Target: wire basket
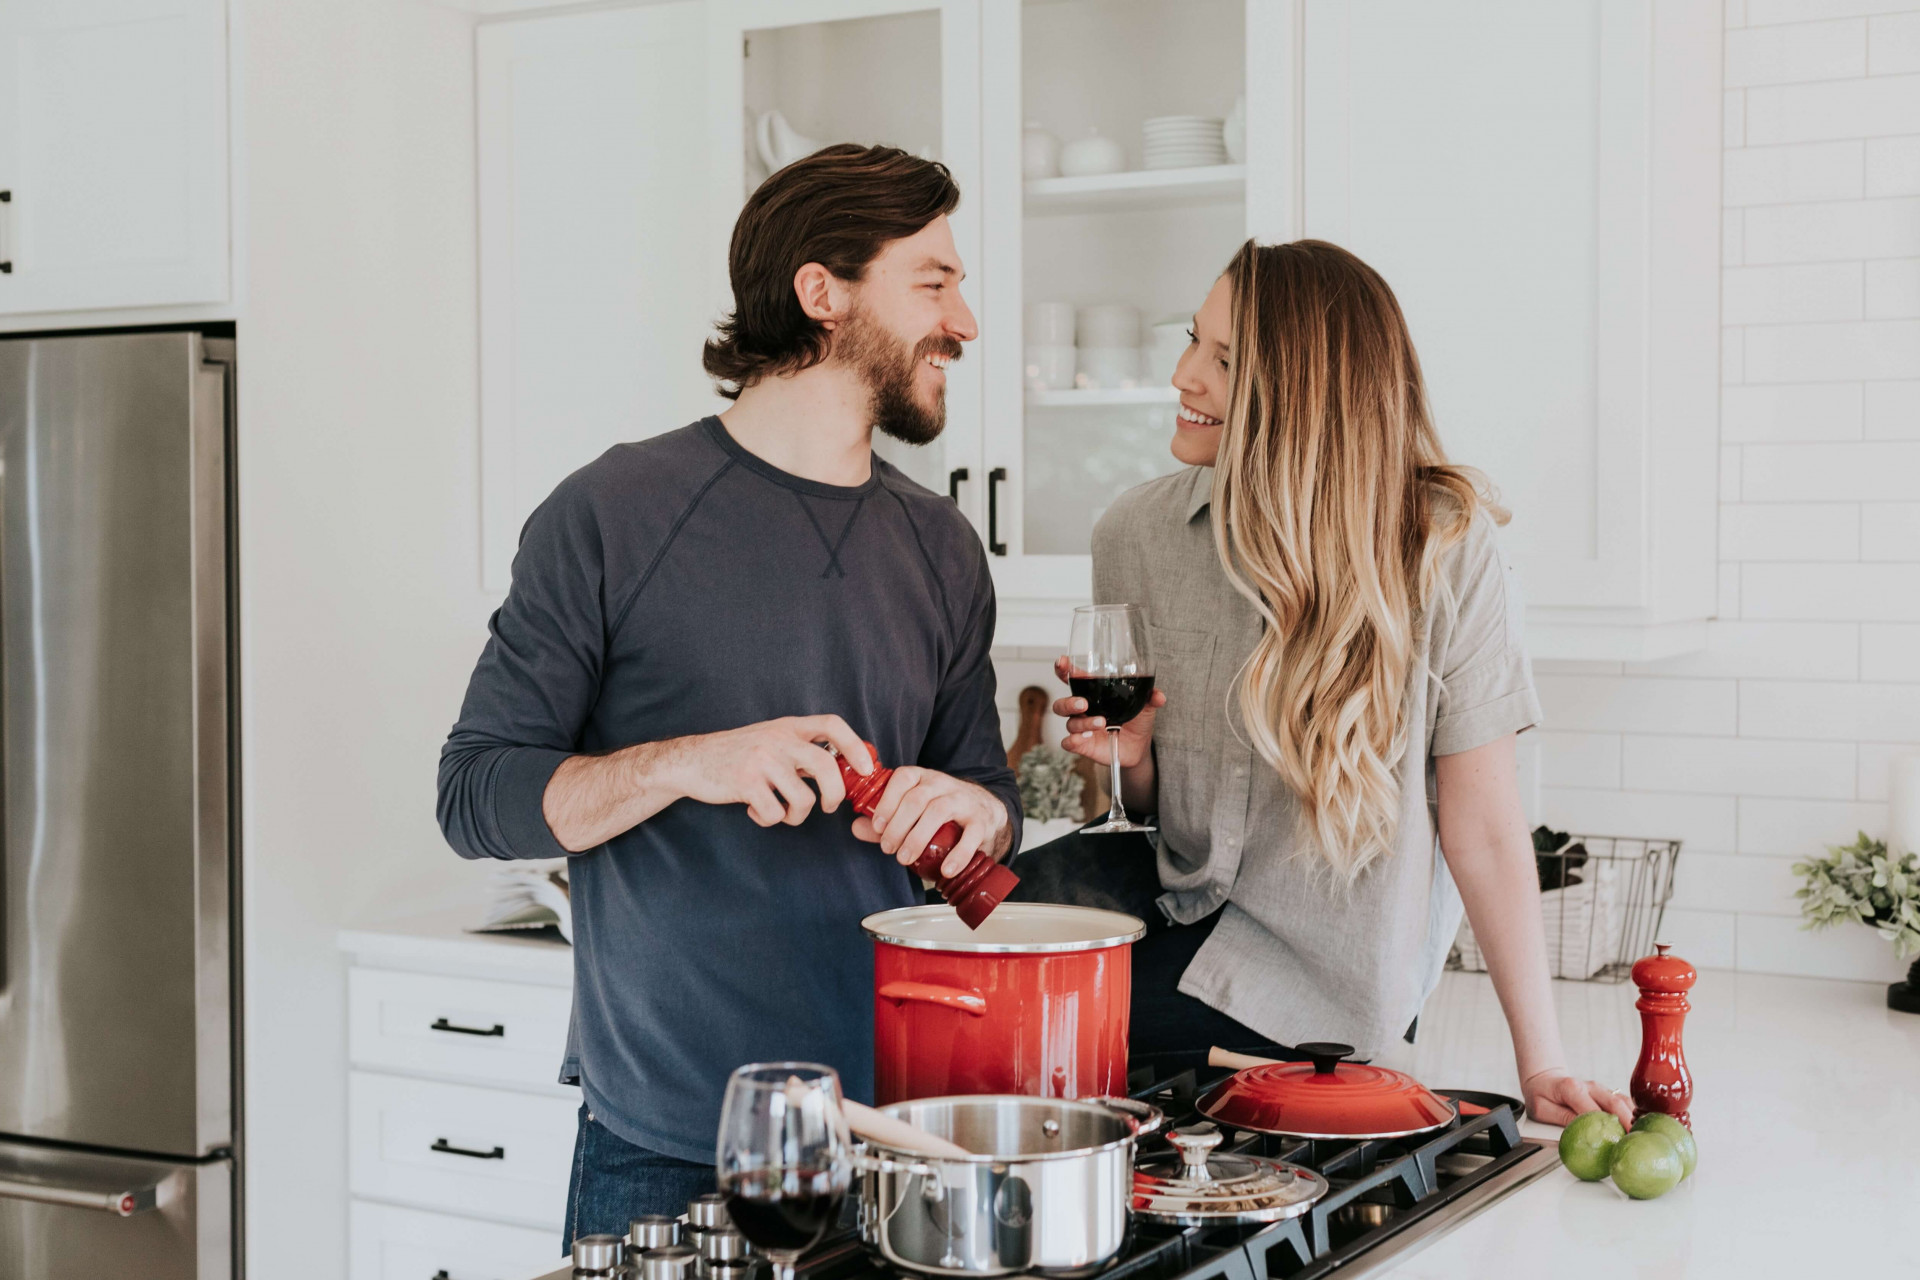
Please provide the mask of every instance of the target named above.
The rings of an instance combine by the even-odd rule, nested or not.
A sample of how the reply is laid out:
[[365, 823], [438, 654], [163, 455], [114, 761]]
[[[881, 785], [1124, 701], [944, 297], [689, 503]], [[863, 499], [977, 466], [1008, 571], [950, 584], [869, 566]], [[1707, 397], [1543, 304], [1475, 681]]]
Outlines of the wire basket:
[[[1650, 953], [1672, 891], [1680, 840], [1573, 834], [1557, 850], [1535, 853], [1541, 886], [1540, 900], [1551, 976], [1558, 978], [1611, 982], [1625, 981], [1635, 960]], [[1469, 923], [1463, 919], [1448, 961], [1448, 967], [1484, 973], [1486, 965]]]

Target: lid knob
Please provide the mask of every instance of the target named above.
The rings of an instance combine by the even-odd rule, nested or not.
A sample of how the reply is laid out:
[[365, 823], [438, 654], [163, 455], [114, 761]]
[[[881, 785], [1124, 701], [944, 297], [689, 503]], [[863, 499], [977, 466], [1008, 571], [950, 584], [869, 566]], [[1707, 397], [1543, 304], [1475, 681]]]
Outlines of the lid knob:
[[609, 1234], [591, 1234], [576, 1237], [573, 1241], [571, 1250], [573, 1266], [576, 1272], [609, 1273], [622, 1263], [624, 1242], [621, 1237]]
[[1335, 1042], [1306, 1042], [1297, 1046], [1298, 1052], [1306, 1054], [1313, 1063], [1316, 1075], [1334, 1074], [1340, 1061], [1353, 1055], [1355, 1051], [1353, 1046]]
[[1204, 1122], [1195, 1125], [1175, 1128], [1168, 1132], [1168, 1138], [1179, 1151], [1182, 1159], [1184, 1176], [1195, 1182], [1202, 1183], [1212, 1181], [1208, 1166], [1209, 1153], [1224, 1140], [1216, 1125]]

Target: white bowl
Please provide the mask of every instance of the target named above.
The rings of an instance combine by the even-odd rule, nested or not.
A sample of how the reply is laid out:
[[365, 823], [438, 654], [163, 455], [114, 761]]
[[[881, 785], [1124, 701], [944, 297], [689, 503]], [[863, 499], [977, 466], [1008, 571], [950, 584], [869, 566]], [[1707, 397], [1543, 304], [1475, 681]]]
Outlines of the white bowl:
[[1101, 136], [1095, 131], [1088, 136], [1066, 144], [1061, 151], [1059, 163], [1060, 172], [1063, 176], [1074, 177], [1110, 174], [1122, 171], [1127, 167], [1125, 149], [1115, 140]]
[[1099, 348], [1138, 347], [1140, 340], [1140, 315], [1138, 309], [1126, 304], [1110, 303], [1083, 306], [1078, 309], [1075, 327], [1075, 341], [1082, 349]]
[[1075, 386], [1078, 350], [1070, 344], [1030, 344], [1025, 347], [1023, 372], [1025, 385], [1031, 390], [1064, 390]]
[[1134, 387], [1140, 385], [1140, 349], [1133, 346], [1116, 346], [1112, 347], [1083, 347], [1078, 350], [1078, 369], [1074, 381], [1075, 386], [1085, 388], [1113, 389]]
[[1026, 305], [1024, 339], [1028, 345], [1075, 345], [1076, 310], [1073, 304], [1064, 302], [1036, 302]]

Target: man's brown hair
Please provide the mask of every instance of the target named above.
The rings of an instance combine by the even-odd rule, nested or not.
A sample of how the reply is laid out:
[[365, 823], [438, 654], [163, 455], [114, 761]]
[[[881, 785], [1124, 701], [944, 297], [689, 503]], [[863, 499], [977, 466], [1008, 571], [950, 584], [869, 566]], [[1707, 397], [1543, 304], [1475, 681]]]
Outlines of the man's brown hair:
[[792, 282], [800, 266], [816, 261], [837, 278], [857, 283], [886, 242], [911, 236], [958, 206], [959, 190], [946, 167], [893, 147], [837, 144], [789, 164], [770, 176], [748, 199], [735, 225], [728, 257], [735, 308], [704, 348], [703, 365], [727, 399], [766, 376], [796, 373], [824, 360], [829, 349], [830, 331], [803, 312]]

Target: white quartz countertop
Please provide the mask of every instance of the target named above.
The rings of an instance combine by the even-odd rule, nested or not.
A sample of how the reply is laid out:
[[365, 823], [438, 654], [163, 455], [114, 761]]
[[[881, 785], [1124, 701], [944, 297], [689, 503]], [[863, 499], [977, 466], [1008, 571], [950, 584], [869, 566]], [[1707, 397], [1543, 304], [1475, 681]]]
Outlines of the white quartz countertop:
[[[1398, 1280], [1552, 1275], [1557, 1280], [1670, 1280], [1674, 1278], [1920, 1276], [1920, 1017], [1887, 1009], [1884, 985], [1703, 970], [1692, 994], [1683, 1047], [1696, 1084], [1691, 1116], [1701, 1157], [1695, 1175], [1662, 1199], [1635, 1203], [1607, 1182], [1586, 1184], [1558, 1167], [1402, 1261], [1388, 1273]], [[1393, 1060], [1430, 1085], [1518, 1092], [1507, 1033], [1490, 981], [1483, 975], [1448, 973], [1421, 1018], [1421, 1042]], [[1624, 1090], [1638, 1052], [1640, 1032], [1633, 985], [1554, 984], [1571, 1066]], [[1526, 1133], [1557, 1138], [1558, 1129], [1527, 1122]]]
[[572, 985], [573, 950], [563, 942], [533, 933], [474, 933], [467, 930], [479, 914], [475, 908], [436, 911], [372, 923], [341, 931], [336, 943], [357, 964], [373, 967], [564, 986]]

